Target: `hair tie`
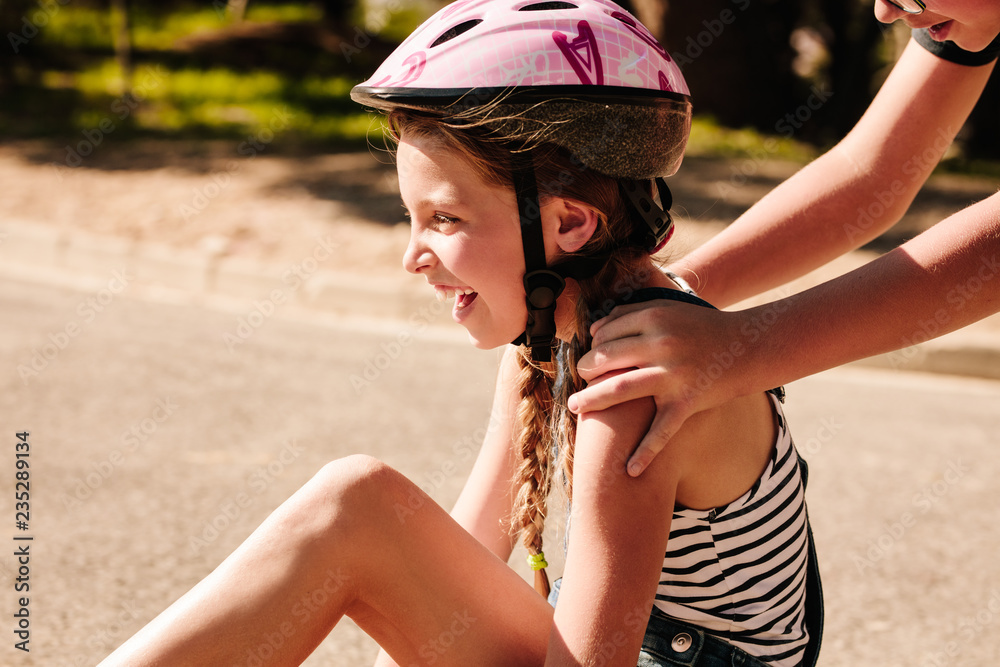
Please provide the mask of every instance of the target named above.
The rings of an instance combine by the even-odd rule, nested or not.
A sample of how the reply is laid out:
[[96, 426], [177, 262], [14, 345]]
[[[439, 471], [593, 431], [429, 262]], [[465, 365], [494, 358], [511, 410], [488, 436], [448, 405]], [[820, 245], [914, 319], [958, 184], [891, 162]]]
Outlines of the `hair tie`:
[[543, 551], [536, 554], [529, 554], [527, 557], [527, 563], [532, 570], [537, 571], [548, 567], [548, 564], [545, 560]]

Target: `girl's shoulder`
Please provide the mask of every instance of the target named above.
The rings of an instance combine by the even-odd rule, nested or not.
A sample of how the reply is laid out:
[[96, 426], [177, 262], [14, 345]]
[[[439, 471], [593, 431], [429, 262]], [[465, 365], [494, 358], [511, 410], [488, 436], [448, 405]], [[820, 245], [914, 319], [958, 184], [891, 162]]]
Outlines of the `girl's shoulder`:
[[756, 484], [773, 458], [780, 434], [784, 432], [784, 424], [771, 397], [763, 393], [734, 399], [716, 408], [699, 413], [689, 418], [667, 446], [675, 450], [675, 459], [687, 462], [678, 485], [677, 502], [684, 507], [694, 509], [710, 509], [727, 505], [744, 494]]

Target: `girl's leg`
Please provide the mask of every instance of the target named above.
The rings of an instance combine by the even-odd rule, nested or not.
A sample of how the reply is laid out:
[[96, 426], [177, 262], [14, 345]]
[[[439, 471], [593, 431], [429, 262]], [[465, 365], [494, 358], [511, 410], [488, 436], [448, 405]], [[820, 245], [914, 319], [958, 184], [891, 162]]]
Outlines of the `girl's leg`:
[[367, 456], [353, 456], [329, 464], [276, 511], [243, 544], [213, 572], [114, 653], [102, 665], [297, 665], [306, 658], [344, 614], [348, 614], [402, 665], [537, 665], [543, 663], [553, 611], [527, 583], [459, 526], [437, 504], [401, 474]]

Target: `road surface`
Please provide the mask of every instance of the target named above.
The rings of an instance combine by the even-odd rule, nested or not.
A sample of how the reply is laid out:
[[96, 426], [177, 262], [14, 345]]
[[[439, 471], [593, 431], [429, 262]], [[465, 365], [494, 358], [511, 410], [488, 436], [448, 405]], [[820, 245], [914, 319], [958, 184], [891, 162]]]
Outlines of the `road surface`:
[[[220, 562], [283, 500], [331, 458], [364, 451], [397, 466], [445, 505], [452, 503], [473, 460], [488, 413], [498, 353], [474, 350], [431, 302], [400, 321], [331, 318], [278, 305], [271, 310], [251, 300], [197, 301], [133, 292], [109, 274], [107, 282], [73, 287], [0, 280], [0, 360], [0, 431], [8, 443], [0, 460], [2, 469], [0, 586], [3, 615], [0, 665], [57, 667], [95, 664]], [[995, 520], [1000, 492], [1000, 382], [848, 367], [790, 385], [787, 411], [797, 444], [811, 464], [809, 500], [826, 592], [827, 623], [820, 665], [995, 666], [1000, 655], [1000, 527]], [[338, 628], [305, 664], [341, 666], [370, 664], [377, 648], [347, 621]], [[30, 432], [30, 525], [17, 531], [13, 492], [16, 432]], [[20, 568], [15, 551], [30, 535], [30, 653], [15, 649], [20, 595], [14, 591]]]

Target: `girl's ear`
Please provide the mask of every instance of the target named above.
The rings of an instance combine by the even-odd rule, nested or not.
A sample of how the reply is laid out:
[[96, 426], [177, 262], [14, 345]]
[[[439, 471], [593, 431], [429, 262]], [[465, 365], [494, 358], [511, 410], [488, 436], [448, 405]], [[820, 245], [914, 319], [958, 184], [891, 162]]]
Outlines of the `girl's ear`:
[[546, 207], [555, 232], [556, 243], [562, 252], [571, 253], [580, 250], [591, 238], [595, 232], [599, 223], [599, 217], [596, 211], [574, 200], [561, 198], [556, 198]]

